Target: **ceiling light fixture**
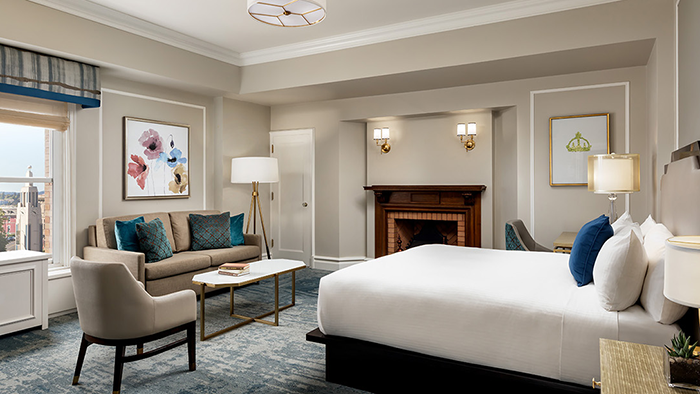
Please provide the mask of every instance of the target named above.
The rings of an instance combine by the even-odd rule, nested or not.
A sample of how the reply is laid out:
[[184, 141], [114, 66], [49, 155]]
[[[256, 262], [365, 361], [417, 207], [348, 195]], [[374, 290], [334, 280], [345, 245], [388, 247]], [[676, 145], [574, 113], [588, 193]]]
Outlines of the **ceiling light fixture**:
[[318, 23], [325, 19], [326, 15], [326, 0], [248, 0], [248, 13], [254, 18], [264, 23], [276, 26], [285, 27], [300, 27], [313, 25]]

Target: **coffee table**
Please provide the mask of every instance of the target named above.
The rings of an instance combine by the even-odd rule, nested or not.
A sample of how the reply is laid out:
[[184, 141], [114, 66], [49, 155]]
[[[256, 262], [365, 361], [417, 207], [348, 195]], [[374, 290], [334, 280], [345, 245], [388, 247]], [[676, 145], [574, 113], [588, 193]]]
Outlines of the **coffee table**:
[[[202, 341], [206, 340], [250, 323], [257, 322], [275, 326], [279, 326], [279, 312], [295, 305], [295, 275], [297, 271], [306, 267], [305, 263], [301, 261], [282, 259], [271, 259], [250, 263], [250, 273], [239, 277], [220, 274], [215, 271], [194, 275], [192, 282], [201, 286], [200, 299], [200, 337]], [[273, 277], [275, 281], [274, 310], [254, 317], [245, 316], [234, 313], [234, 288], [258, 282]], [[230, 316], [245, 320], [210, 334], [205, 334], [205, 287], [216, 288], [230, 287]], [[290, 304], [279, 307], [279, 276], [287, 273], [292, 273], [292, 299]], [[262, 319], [273, 314], [275, 315], [274, 322]]]

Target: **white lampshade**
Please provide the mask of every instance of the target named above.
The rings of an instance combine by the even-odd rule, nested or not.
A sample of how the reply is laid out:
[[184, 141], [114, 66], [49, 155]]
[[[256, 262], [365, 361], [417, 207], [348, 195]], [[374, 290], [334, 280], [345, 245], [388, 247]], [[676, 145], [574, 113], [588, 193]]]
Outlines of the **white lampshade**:
[[463, 123], [458, 123], [457, 128], [457, 136], [465, 136], [466, 134], [466, 125]]
[[254, 182], [265, 183], [274, 183], [279, 182], [278, 162], [277, 158], [263, 157], [243, 157], [239, 158], [233, 158], [231, 164], [231, 183], [250, 183]]
[[681, 236], [668, 239], [666, 242], [664, 270], [664, 296], [670, 300], [677, 303], [695, 308], [700, 307], [700, 274], [700, 236]]
[[375, 128], [374, 131], [373, 136], [374, 140], [380, 140], [381, 138], [382, 131], [381, 128]]
[[476, 135], [476, 123], [474, 122], [470, 122], [467, 126], [467, 134], [470, 135]]
[[264, 23], [281, 27], [300, 27], [313, 25], [320, 22], [326, 18], [326, 0], [248, 0], [247, 4], [248, 13], [254, 18]]
[[605, 154], [588, 156], [588, 190], [597, 193], [631, 193], [640, 190], [640, 185], [639, 154], [612, 154]]
[[390, 132], [388, 127], [386, 127], [382, 129], [381, 138], [384, 139], [390, 139]]

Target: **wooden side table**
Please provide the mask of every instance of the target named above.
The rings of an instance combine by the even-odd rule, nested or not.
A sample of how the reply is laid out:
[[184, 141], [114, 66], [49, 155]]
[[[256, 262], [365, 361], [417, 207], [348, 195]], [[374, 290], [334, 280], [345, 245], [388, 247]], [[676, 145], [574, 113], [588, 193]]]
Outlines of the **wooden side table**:
[[660, 347], [600, 338], [599, 342], [600, 346], [601, 390], [602, 394], [644, 393], [648, 394], [665, 393], [689, 393], [690, 391], [669, 387], [664, 372], [664, 349]]
[[554, 247], [553, 252], [558, 253], [567, 253], [567, 254], [571, 253], [571, 249], [572, 249], [575, 238], [576, 238], [577, 232], [562, 232], [558, 238], [553, 243]]

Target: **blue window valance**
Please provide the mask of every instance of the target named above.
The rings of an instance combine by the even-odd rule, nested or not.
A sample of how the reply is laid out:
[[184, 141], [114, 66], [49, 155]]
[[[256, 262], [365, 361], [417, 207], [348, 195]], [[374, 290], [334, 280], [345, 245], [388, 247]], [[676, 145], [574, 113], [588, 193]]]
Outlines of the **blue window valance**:
[[0, 92], [16, 94], [79, 104], [86, 108], [100, 107], [101, 87], [98, 67], [8, 46], [0, 45]]

